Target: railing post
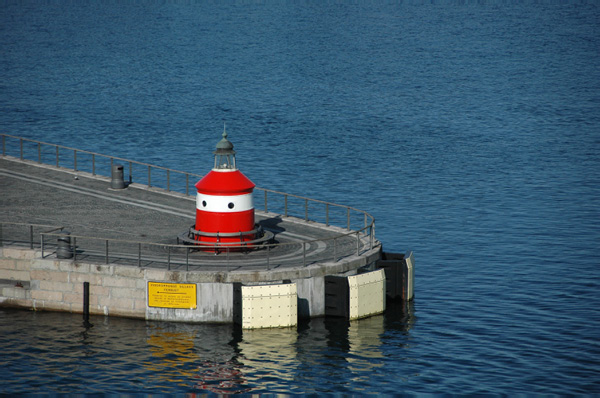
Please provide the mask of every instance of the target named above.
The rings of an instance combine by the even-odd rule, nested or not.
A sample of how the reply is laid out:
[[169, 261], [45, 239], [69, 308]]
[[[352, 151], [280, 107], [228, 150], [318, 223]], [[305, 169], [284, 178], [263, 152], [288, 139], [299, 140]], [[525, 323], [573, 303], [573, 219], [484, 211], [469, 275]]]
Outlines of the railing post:
[[95, 167], [95, 154], [92, 154], [92, 175], [96, 176]]
[[189, 196], [189, 175], [188, 173], [184, 174], [186, 175], [186, 196]]
[[105, 240], [105, 263], [108, 264], [109, 264], [109, 239]]
[[270, 245], [268, 245], [267, 248], [267, 270], [270, 270]]
[[23, 139], [21, 138], [19, 139], [20, 143], [20, 159], [23, 160]]
[[2, 135], [2, 153], [4, 157], [6, 154], [6, 150], [5, 137], [6, 139], [5, 135]]
[[305, 199], [305, 221], [308, 221], [308, 199]]
[[356, 233], [357, 245], [357, 251], [356, 253], [358, 257], [359, 255], [360, 240], [359, 233], [361, 232], [357, 231]]
[[29, 227], [30, 243], [30, 249], [33, 249], [33, 225], [30, 225]]
[[333, 250], [334, 256], [333, 261], [336, 262], [337, 260], [336, 243], [337, 238], [334, 238], [333, 241], [333, 247], [334, 245]]
[[56, 166], [58, 169], [59, 165], [59, 148], [57, 144], [56, 146]]
[[41, 255], [43, 259], [44, 257], [44, 235], [42, 232], [40, 236], [41, 238]]
[[138, 267], [141, 267], [141, 243], [138, 243]]
[[350, 230], [350, 209], [351, 208], [347, 207], [347, 229]]
[[74, 149], [74, 171], [77, 171], [77, 150]]
[[42, 143], [38, 142], [38, 163], [41, 163], [41, 144]]
[[148, 186], [150, 189], [151, 185], [151, 167], [152, 166], [148, 165]]
[[285, 210], [284, 214], [286, 218], [288, 215], [288, 196], [286, 193], [284, 196], [285, 208]]
[[329, 203], [326, 203], [326, 226], [329, 226]]
[[306, 266], [306, 242], [303, 242], [303, 266]]
[[167, 191], [170, 191], [170, 169], [167, 169]]
[[267, 195], [268, 197], [267, 193], [268, 194], [266, 190], [264, 192], [264, 205], [265, 213], [268, 213], [268, 202]]
[[132, 181], [132, 163], [133, 162], [129, 161], [129, 182], [131, 185]]
[[77, 261], [76, 260], [76, 254], [77, 250], [76, 237], [73, 237], [73, 262]]
[[375, 224], [376, 223], [372, 222], [372, 238], [374, 242], [375, 239]]
[[171, 249], [170, 251], [171, 247], [169, 246], [167, 246], [168, 256], [168, 262], [167, 266], [168, 265], [167, 269], [170, 270], [171, 268], [170, 257], [171, 259]]
[[225, 247], [226, 251], [226, 269], [228, 273], [230, 271], [229, 252], [229, 247]]

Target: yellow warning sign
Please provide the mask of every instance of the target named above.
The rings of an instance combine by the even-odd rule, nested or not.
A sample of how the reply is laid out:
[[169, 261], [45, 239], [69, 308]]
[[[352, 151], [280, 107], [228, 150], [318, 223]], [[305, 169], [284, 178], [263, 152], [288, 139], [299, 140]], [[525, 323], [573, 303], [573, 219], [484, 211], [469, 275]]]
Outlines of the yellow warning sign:
[[186, 284], [157, 282], [148, 282], [148, 307], [176, 308], [195, 309], [197, 308], [197, 299], [196, 284]]

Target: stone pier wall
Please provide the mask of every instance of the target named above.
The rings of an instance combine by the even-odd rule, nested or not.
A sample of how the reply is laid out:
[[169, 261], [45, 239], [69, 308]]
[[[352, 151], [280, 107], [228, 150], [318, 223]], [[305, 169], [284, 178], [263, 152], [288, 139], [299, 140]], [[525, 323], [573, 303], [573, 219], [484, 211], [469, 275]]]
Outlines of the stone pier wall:
[[[9, 247], [0, 247], [0, 307], [83, 313], [83, 284], [88, 281], [90, 285], [89, 309], [91, 314], [95, 314], [157, 320], [209, 323], [234, 323], [234, 283], [253, 285], [294, 283], [297, 287], [298, 317], [305, 318], [325, 315], [325, 290], [324, 278], [326, 274], [355, 275], [358, 268], [374, 264], [380, 257], [379, 247], [368, 254], [346, 261], [329, 264], [317, 264], [299, 269], [277, 270], [258, 272], [192, 272], [136, 267], [112, 264], [91, 264], [78, 261], [57, 259], [53, 256], [42, 258], [40, 250]], [[148, 302], [148, 282], [192, 283], [196, 285], [197, 308], [191, 309], [149, 307]]]
[[145, 318], [146, 310], [146, 282], [145, 273], [149, 270], [111, 265], [97, 265], [50, 258], [41, 258], [41, 251], [5, 247], [0, 249], [0, 306], [32, 309], [81, 313], [83, 309], [83, 282], [90, 282], [90, 314], [114, 315], [138, 318]]

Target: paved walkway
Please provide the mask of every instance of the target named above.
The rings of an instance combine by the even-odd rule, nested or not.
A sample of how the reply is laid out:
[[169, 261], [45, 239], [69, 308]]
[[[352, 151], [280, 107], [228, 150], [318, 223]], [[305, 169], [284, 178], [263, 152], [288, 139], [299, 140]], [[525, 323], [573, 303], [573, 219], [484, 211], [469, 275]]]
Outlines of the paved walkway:
[[[106, 247], [109, 251], [108, 263], [112, 263], [195, 270], [232, 270], [271, 269], [302, 266], [324, 262], [329, 262], [367, 252], [372, 247], [369, 238], [362, 235], [341, 236], [349, 232], [344, 229], [269, 213], [256, 212], [257, 222], [275, 234], [275, 242], [282, 244], [267, 249], [219, 254], [169, 246], [177, 244], [177, 236], [188, 229], [195, 221], [195, 197], [133, 183], [126, 189], [112, 190], [108, 178], [7, 157], [0, 157], [0, 222], [64, 226], [77, 240], [77, 257], [92, 262], [106, 262]], [[5, 244], [15, 241], [28, 242], [29, 227], [3, 224], [1, 237]], [[45, 241], [46, 255], [54, 255], [55, 246]], [[39, 233], [45, 229], [36, 227], [34, 240], [39, 243]]]

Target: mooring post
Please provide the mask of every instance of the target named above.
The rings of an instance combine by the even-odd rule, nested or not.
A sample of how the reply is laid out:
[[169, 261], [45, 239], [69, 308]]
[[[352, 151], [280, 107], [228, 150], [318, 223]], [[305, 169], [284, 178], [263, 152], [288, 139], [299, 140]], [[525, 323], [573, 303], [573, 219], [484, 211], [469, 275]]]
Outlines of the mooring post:
[[83, 285], [83, 319], [85, 323], [89, 323], [89, 282], [84, 282]]

